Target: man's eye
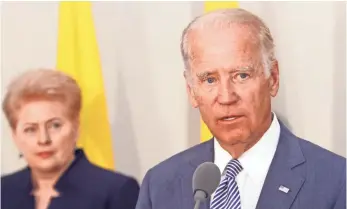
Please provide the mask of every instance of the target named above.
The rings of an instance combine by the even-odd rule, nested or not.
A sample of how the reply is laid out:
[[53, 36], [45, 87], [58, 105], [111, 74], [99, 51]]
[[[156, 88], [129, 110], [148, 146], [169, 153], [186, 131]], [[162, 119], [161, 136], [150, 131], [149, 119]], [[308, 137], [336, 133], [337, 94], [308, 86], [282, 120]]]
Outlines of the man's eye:
[[248, 74], [245, 73], [241, 73], [240, 76], [243, 80], [244, 79], [248, 77]]
[[243, 81], [249, 78], [251, 76], [249, 74], [245, 73], [240, 73], [236, 75], [236, 79], [239, 81]]
[[211, 84], [217, 80], [214, 78], [208, 78], [206, 79], [207, 83]]

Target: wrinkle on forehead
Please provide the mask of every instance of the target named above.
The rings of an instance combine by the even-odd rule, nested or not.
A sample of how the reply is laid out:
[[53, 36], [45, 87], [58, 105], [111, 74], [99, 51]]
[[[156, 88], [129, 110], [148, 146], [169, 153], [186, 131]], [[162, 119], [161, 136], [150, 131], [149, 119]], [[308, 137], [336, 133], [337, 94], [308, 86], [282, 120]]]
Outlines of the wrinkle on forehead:
[[[248, 61], [252, 61], [255, 57], [260, 58], [254, 55], [259, 55], [261, 51], [261, 45], [259, 39], [255, 30], [251, 25], [237, 24], [230, 25], [229, 28], [212, 26], [203, 28], [199, 28], [189, 31], [188, 38], [188, 46], [190, 49], [189, 58], [190, 62], [202, 61], [200, 56], [204, 53], [212, 53], [225, 54], [232, 53], [229, 51], [234, 50], [233, 53], [238, 55], [243, 54], [247, 56], [242, 56], [246, 59], [252, 59]], [[223, 47], [228, 45], [231, 47]]]
[[195, 28], [191, 28], [187, 33], [188, 42], [188, 46], [194, 46], [198, 44], [208, 37], [222, 37], [224, 36], [237, 37], [237, 39], [247, 39], [247, 41], [251, 44], [255, 46], [260, 46], [260, 41], [258, 33], [259, 31], [256, 27], [250, 24], [245, 24], [233, 23], [226, 26], [210, 25], [203, 27]]

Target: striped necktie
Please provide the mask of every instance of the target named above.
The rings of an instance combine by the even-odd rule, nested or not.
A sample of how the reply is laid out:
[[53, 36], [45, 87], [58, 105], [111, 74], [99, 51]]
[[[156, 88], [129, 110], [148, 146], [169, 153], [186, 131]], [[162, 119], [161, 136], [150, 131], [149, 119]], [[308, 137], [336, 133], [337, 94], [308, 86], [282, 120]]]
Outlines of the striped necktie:
[[225, 172], [225, 177], [220, 183], [215, 192], [215, 194], [210, 206], [211, 209], [241, 209], [241, 203], [240, 196], [236, 180], [236, 176], [239, 174], [242, 169], [242, 167], [239, 161], [237, 160], [232, 160], [227, 164]]

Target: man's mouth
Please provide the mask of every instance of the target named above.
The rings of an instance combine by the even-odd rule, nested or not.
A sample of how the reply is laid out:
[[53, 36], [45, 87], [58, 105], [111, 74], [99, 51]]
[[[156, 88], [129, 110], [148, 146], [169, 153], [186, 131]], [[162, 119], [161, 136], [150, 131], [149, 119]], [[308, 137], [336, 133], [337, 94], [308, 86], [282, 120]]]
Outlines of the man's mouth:
[[224, 122], [233, 122], [242, 117], [241, 115], [236, 115], [238, 116], [235, 115], [231, 115], [233, 116], [229, 116], [221, 117], [219, 120], [219, 121]]
[[222, 120], [227, 121], [231, 121], [236, 119], [239, 117], [223, 117]]

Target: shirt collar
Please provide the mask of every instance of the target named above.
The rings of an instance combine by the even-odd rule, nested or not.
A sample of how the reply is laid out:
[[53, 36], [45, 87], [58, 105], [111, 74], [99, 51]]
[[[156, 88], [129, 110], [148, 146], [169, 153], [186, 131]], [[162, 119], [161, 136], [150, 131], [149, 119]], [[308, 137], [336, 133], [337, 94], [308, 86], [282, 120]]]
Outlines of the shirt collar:
[[[267, 173], [273, 158], [274, 157], [278, 142], [280, 133], [280, 126], [277, 118], [275, 113], [273, 113], [273, 119], [271, 124], [268, 130], [264, 134], [260, 140], [252, 147], [240, 156], [239, 160], [243, 168], [243, 172], [247, 173], [254, 182], [261, 184], [263, 184]], [[220, 146], [219, 142], [214, 138], [214, 154], [215, 163], [223, 174], [224, 169], [228, 163], [232, 158], [230, 154]]]

